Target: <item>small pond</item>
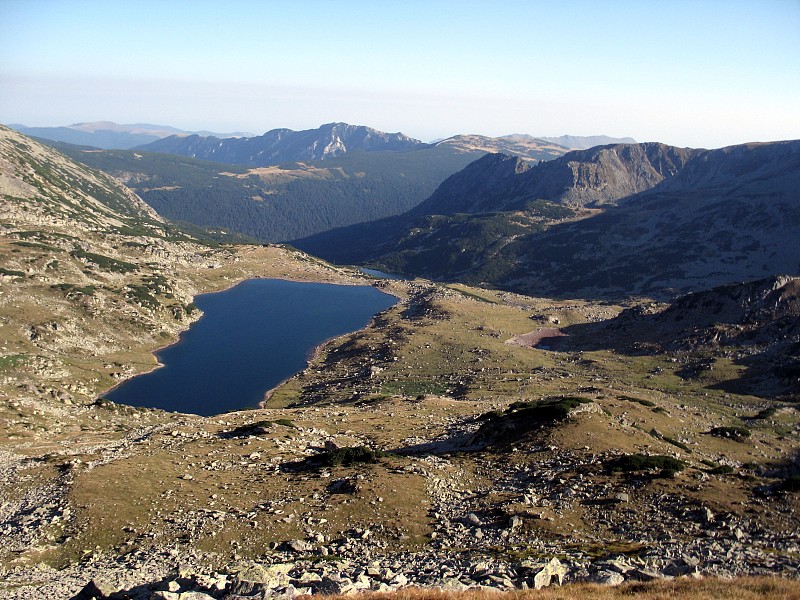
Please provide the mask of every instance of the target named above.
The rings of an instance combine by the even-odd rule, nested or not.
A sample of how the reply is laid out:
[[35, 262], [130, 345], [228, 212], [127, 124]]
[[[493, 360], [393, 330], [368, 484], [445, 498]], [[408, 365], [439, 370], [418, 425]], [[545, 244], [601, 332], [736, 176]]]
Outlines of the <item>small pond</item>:
[[312, 349], [328, 339], [364, 328], [374, 315], [394, 305], [398, 299], [369, 286], [349, 286], [254, 278], [225, 291], [197, 296], [195, 303], [205, 315], [181, 335], [179, 342], [155, 353], [162, 367], [127, 381], [103, 395], [116, 403], [203, 415], [214, 415], [229, 411], [257, 407], [266, 392], [304, 368]]

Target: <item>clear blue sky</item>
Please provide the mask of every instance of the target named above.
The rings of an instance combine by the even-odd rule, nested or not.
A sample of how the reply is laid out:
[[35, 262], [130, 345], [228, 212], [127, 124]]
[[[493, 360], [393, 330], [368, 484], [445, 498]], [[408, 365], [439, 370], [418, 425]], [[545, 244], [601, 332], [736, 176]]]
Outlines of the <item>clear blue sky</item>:
[[427, 140], [463, 132], [499, 136], [510, 133], [632, 136], [641, 141], [655, 140], [682, 146], [715, 147], [742, 142], [800, 138], [800, 0], [618, 0], [529, 1], [345, 0], [228, 1], [179, 0], [0, 0], [0, 122], [42, 126], [63, 125], [83, 121], [148, 122], [195, 130], [264, 132], [277, 127], [308, 129], [333, 120], [366, 125]]

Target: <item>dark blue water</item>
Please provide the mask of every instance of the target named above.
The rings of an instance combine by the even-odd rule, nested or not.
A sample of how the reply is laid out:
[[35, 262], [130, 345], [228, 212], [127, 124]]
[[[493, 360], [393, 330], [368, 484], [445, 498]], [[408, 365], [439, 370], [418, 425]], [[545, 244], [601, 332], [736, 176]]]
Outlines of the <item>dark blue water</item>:
[[204, 415], [213, 415], [233, 410], [257, 407], [265, 392], [304, 368], [311, 349], [327, 339], [360, 329], [377, 313], [395, 304], [395, 298], [368, 286], [346, 286], [262, 279], [246, 281], [226, 291], [198, 296], [194, 302], [206, 314], [181, 335], [179, 343], [155, 353], [164, 366], [152, 372], [135, 377], [103, 396], [117, 403]]

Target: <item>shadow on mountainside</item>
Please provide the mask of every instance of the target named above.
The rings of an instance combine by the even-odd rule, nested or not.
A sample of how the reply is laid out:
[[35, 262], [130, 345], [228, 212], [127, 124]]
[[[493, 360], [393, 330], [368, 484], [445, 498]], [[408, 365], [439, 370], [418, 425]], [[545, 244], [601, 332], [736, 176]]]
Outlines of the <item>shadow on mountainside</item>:
[[652, 303], [633, 307], [606, 321], [573, 325], [559, 329], [559, 335], [543, 338], [534, 346], [560, 352], [607, 350], [630, 356], [669, 355], [679, 359], [675, 374], [684, 379], [695, 379], [705, 371], [713, 370], [715, 362], [721, 358], [731, 359], [734, 365], [744, 367], [740, 376], [711, 385], [711, 389], [750, 394], [793, 402], [800, 402], [800, 278], [779, 276], [746, 283], [727, 285], [683, 296], [668, 305]]

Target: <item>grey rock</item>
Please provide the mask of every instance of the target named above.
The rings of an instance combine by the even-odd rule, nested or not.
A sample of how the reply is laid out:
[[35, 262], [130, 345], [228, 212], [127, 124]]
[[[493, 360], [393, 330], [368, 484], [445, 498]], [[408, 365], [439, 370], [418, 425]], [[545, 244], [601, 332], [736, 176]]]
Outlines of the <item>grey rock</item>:
[[641, 581], [650, 581], [658, 579], [665, 579], [669, 578], [668, 576], [653, 570], [641, 568], [636, 568], [629, 572], [629, 577], [636, 580]]
[[98, 580], [92, 580], [83, 587], [80, 592], [71, 598], [71, 600], [104, 600], [117, 591], [117, 587], [109, 582]]
[[347, 594], [352, 592], [356, 589], [351, 580], [345, 578], [325, 576], [320, 582], [313, 586], [314, 593], [319, 593], [329, 595]]
[[624, 582], [625, 580], [624, 576], [616, 572], [603, 570], [591, 575], [588, 581], [603, 585], [615, 586]]
[[289, 550], [296, 553], [306, 553], [310, 552], [314, 550], [314, 545], [307, 542], [303, 540], [292, 540], [285, 543]]
[[464, 519], [464, 523], [468, 525], [476, 527], [482, 525], [481, 519], [474, 513], [470, 512]]
[[248, 596], [267, 590], [285, 586], [289, 584], [289, 579], [288, 574], [293, 565], [289, 563], [280, 563], [275, 565], [265, 566], [257, 564], [248, 566], [234, 574], [228, 593]]
[[181, 600], [181, 594], [177, 592], [167, 591], [154, 591], [150, 598], [152, 600]]
[[560, 562], [556, 557], [546, 563], [536, 563], [529, 561], [524, 561], [519, 565], [522, 569], [534, 572], [533, 585], [536, 589], [549, 586], [554, 578], [561, 586], [563, 579], [569, 571], [567, 567]]

